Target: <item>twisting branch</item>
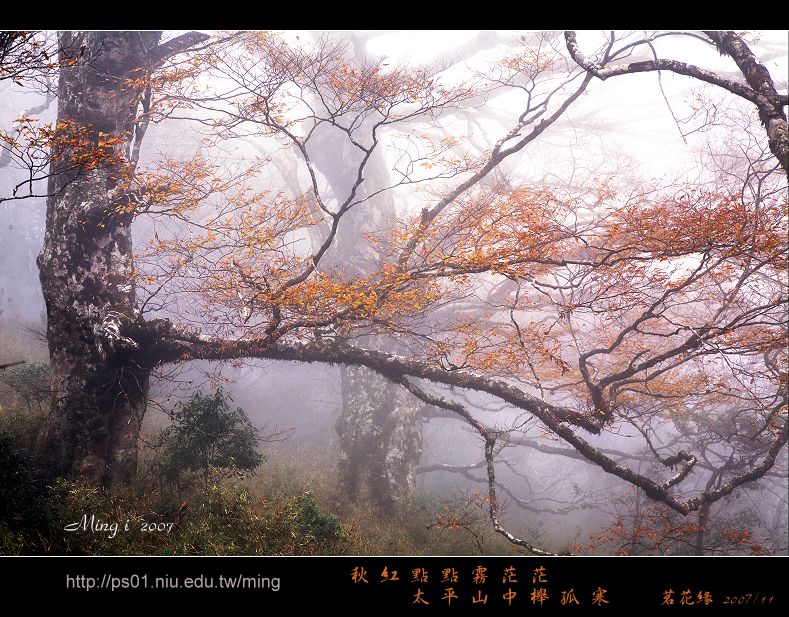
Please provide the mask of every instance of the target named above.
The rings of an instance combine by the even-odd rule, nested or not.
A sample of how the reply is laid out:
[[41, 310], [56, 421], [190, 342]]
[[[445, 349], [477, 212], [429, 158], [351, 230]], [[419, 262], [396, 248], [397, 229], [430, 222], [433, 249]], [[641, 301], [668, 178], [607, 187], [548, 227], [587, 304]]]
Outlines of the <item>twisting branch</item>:
[[[323, 340], [307, 343], [274, 342], [270, 339], [234, 341], [180, 331], [168, 324], [157, 336], [161, 342], [158, 352], [159, 362], [176, 362], [191, 359], [224, 360], [245, 357], [310, 363], [314, 362], [365, 366], [400, 384], [406, 376], [428, 379], [437, 383], [489, 393], [520, 409], [524, 409], [535, 416], [553, 433], [565, 441], [591, 463], [641, 489], [650, 497], [685, 515], [698, 509], [705, 502], [717, 501], [741, 485], [761, 478], [772, 468], [780, 451], [788, 441], [786, 422], [771, 444], [761, 464], [742, 472], [717, 489], [686, 501], [669, 491], [691, 471], [685, 470], [670, 480], [660, 484], [616, 461], [578, 435], [573, 425], [598, 434], [602, 428], [599, 422], [572, 410], [540, 400], [507, 383], [464, 370], [448, 371], [433, 363], [353, 346], [338, 340]], [[462, 415], [486, 439], [497, 440], [499, 435], [482, 425], [461, 405], [450, 402], [440, 403], [441, 399], [426, 394], [431, 403]]]
[[606, 66], [590, 60], [580, 51], [575, 31], [565, 31], [566, 46], [570, 56], [580, 67], [601, 80], [622, 75], [644, 72], [667, 71], [688, 76], [722, 88], [754, 104], [757, 108], [766, 131], [771, 151], [784, 169], [785, 173], [789, 174], [789, 130], [783, 106], [787, 105], [787, 96], [778, 93], [768, 70], [758, 61], [745, 42], [734, 32], [709, 31], [705, 33], [721, 53], [731, 56], [738, 66], [748, 85], [741, 83], [700, 67], [675, 60], [657, 59]]
[[464, 475], [464, 477], [473, 478], [470, 474], [466, 475], [468, 472], [485, 467], [485, 461], [481, 461], [476, 463], [467, 465], [454, 465], [442, 463], [438, 463], [429, 465], [422, 465], [416, 468], [416, 473], [419, 474], [440, 471], [452, 473], [459, 473]]
[[789, 175], [789, 129], [787, 123], [787, 117], [782, 108], [789, 104], [789, 97], [785, 94], [778, 94], [774, 82], [767, 68], [758, 61], [750, 49], [740, 36], [733, 32], [708, 31], [704, 33], [711, 38], [720, 52], [730, 56], [735, 62], [751, 88], [766, 97], [767, 103], [757, 102], [760, 118], [767, 132], [770, 148], [784, 169]]
[[[472, 471], [479, 469], [487, 469], [487, 461], [483, 459], [477, 463], [466, 465], [454, 465], [441, 463], [419, 466], [415, 472], [421, 474], [436, 472], [443, 472], [457, 474], [474, 483], [486, 483], [488, 479], [475, 476]], [[525, 499], [518, 497], [514, 491], [498, 480], [498, 489], [507, 495], [517, 507], [536, 514], [567, 515], [576, 511], [576, 503], [568, 503], [565, 507], [557, 508], [537, 507]], [[507, 464], [511, 471], [526, 479], [524, 475], [516, 471], [512, 466]], [[542, 501], [542, 498], [538, 498], [534, 501]]]
[[696, 457], [682, 450], [678, 451], [675, 455], [664, 457], [659, 454], [655, 448], [645, 429], [644, 429], [634, 422], [630, 422], [643, 436], [649, 448], [654, 455], [663, 465], [672, 469], [681, 461], [686, 461], [680, 471], [661, 485], [663, 488], [668, 489], [678, 484], [687, 477], [697, 463]]
[[487, 463], [488, 482], [490, 503], [489, 510], [490, 517], [495, 531], [499, 533], [509, 540], [513, 544], [520, 546], [532, 553], [537, 555], [554, 556], [558, 554], [537, 548], [524, 540], [513, 535], [502, 526], [498, 519], [498, 511], [495, 481], [495, 469], [493, 461], [493, 457], [495, 442], [495, 438], [486, 439], [485, 446], [485, 456]]
[[533, 554], [551, 556], [556, 554], [536, 547], [530, 543], [510, 533], [499, 521], [499, 512], [496, 491], [494, 452], [497, 436], [497, 432], [482, 425], [463, 405], [428, 393], [423, 390], [404, 377], [393, 380], [402, 385], [417, 398], [430, 405], [449, 410], [463, 417], [481, 436], [485, 443], [485, 457], [488, 480], [488, 511], [494, 530], [505, 537], [512, 543], [525, 549]]
[[288, 343], [280, 340], [275, 344], [270, 338], [242, 340], [230, 340], [204, 335], [199, 335], [168, 326], [167, 331], [161, 333], [159, 357], [161, 363], [182, 361], [189, 359], [223, 360], [243, 357], [256, 358], [266, 358], [302, 362], [323, 362], [365, 366], [386, 376], [408, 375], [445, 384], [489, 393], [519, 408], [524, 409], [547, 421], [552, 425], [567, 422], [596, 434], [601, 430], [600, 422], [572, 409], [547, 403], [505, 382], [464, 370], [448, 371], [437, 364], [378, 351], [364, 349], [335, 340], [326, 339], [308, 343]]
[[155, 65], [160, 65], [173, 56], [186, 51], [206, 41], [211, 37], [203, 33], [193, 32], [186, 33], [157, 46], [152, 55], [153, 61]]

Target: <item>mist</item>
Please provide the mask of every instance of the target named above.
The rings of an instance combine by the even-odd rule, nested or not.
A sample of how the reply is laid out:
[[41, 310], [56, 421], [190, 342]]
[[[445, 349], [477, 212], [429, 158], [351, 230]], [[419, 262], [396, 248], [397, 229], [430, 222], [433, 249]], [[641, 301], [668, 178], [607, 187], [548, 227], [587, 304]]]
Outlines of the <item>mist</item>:
[[[266, 499], [310, 491], [323, 511], [348, 527], [370, 518], [401, 521], [415, 536], [390, 550], [478, 553], [682, 555], [787, 554], [789, 520], [786, 433], [786, 176], [755, 104], [717, 85], [661, 69], [598, 79], [570, 55], [563, 33], [527, 32], [361, 32], [203, 33], [206, 41], [166, 60], [141, 89], [137, 121], [121, 158], [140, 149], [125, 205], [130, 247], [124, 270], [107, 266], [106, 280], [123, 275], [131, 295], [93, 302], [96, 337], [113, 311], [124, 316], [112, 343], [96, 344], [106, 358], [129, 339], [141, 346], [118, 361], [146, 364], [136, 477], [158, 456], [152, 445], [196, 393], [224, 391], [258, 431], [257, 451], [266, 459], [251, 475], [232, 479]], [[58, 230], [46, 222], [69, 189], [53, 194], [46, 170], [26, 166], [19, 116], [50, 124], [58, 119], [57, 70], [46, 80], [0, 81], [0, 129], [6, 137], [0, 174], [0, 363], [50, 364], [57, 295], [42, 289], [37, 259]], [[695, 35], [650, 38], [660, 57], [679, 59], [747, 87], [734, 61]], [[583, 32], [576, 41], [589, 58], [618, 67], [633, 59], [615, 50], [631, 43], [636, 60], [651, 60], [646, 32], [607, 42], [606, 34]], [[765, 32], [747, 39], [785, 98], [787, 65], [785, 33]], [[118, 487], [112, 460], [94, 474], [84, 461], [99, 456], [86, 446], [63, 476]], [[63, 389], [73, 375], [52, 355], [53, 411], [78, 405]], [[22, 414], [19, 391], [0, 380], [0, 415]], [[142, 353], [148, 339], [135, 334], [142, 323], [155, 324], [158, 342]], [[177, 39], [182, 32], [164, 32], [158, 46]]]

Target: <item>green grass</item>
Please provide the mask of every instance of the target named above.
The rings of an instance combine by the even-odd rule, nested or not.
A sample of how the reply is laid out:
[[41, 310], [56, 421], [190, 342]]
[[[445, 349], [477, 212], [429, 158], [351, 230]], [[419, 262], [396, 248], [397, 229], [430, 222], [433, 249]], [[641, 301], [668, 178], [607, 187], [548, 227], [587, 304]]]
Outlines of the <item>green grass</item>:
[[[132, 555], [213, 555], [480, 554], [475, 538], [462, 529], [452, 530], [435, 525], [442, 503], [426, 497], [416, 497], [393, 513], [376, 512], [363, 501], [350, 503], [337, 491], [332, 469], [325, 465], [317, 472], [286, 457], [274, 457], [250, 479], [224, 478], [209, 486], [196, 483], [179, 496], [166, 485], [160, 485], [152, 467], [142, 470], [131, 486], [110, 491], [62, 478], [46, 485], [42, 484], [24, 450], [17, 448], [12, 437], [6, 434], [0, 441], [0, 483], [3, 487], [0, 499], [5, 508], [0, 519], [0, 554]], [[484, 551], [494, 554], [513, 553], [511, 546], [490, 537]]]
[[[483, 510], [469, 510], [468, 503], [446, 503], [426, 495], [416, 495], [392, 512], [377, 511], [363, 493], [354, 503], [340, 491], [333, 453], [309, 454], [289, 450], [287, 445], [265, 449], [266, 460], [253, 475], [203, 474], [190, 472], [176, 485], [161, 474], [161, 449], [142, 448], [139, 474], [132, 485], [108, 491], [66, 478], [45, 479], [30, 453], [40, 444], [46, 414], [32, 395], [23, 403], [0, 410], [0, 554], [143, 555], [422, 555], [511, 554], [518, 550], [491, 531]], [[439, 524], [462, 517], [463, 525]]]

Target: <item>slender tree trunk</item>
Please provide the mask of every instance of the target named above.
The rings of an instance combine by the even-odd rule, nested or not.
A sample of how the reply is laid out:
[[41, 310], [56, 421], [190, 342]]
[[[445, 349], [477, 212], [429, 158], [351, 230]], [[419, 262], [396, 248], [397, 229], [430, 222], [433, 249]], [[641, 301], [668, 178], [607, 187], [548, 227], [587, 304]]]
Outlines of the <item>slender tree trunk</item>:
[[695, 544], [695, 555], [700, 556], [704, 556], [706, 548], [705, 543], [708, 524], [708, 520], [711, 503], [705, 502], [700, 508], [697, 515], [698, 527]]
[[61, 142], [53, 151], [44, 245], [37, 260], [47, 311], [47, 328], [53, 384], [53, 395], [47, 444], [56, 458], [56, 470], [107, 485], [114, 480], [126, 481], [136, 472], [137, 438], [144, 411], [150, 370], [153, 365], [144, 337], [134, 337], [135, 324], [139, 321], [135, 315], [131, 231], [132, 214], [119, 207], [128, 199], [123, 190], [123, 175], [131, 172], [130, 154], [138, 105], [151, 64], [151, 51], [158, 44], [159, 32], [91, 32], [61, 34], [62, 59], [67, 63], [61, 70], [58, 92], [58, 126], [65, 127], [69, 122], [87, 132], [78, 138], [100, 147], [100, 140], [111, 144], [104, 160], [95, 165], [74, 165], [74, 159], [85, 146]]
[[[704, 555], [707, 548], [706, 543], [709, 524], [709, 517], [711, 506], [711, 502], [705, 502], [699, 507], [697, 518], [698, 530], [696, 534], [695, 545], [695, 555], [700, 556]], [[720, 473], [715, 471], [708, 480], [705, 487], [705, 493], [709, 491], [715, 486], [720, 484]]]

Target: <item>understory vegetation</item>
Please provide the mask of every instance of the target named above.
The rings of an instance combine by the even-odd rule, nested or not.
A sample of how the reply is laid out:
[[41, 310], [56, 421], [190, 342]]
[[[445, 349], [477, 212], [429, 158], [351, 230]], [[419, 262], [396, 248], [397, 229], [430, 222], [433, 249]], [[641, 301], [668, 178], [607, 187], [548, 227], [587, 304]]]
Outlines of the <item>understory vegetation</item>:
[[[0, 397], [0, 554], [141, 555], [207, 555], [480, 554], [508, 554], [517, 550], [485, 530], [484, 510], [474, 519], [467, 511], [463, 525], [447, 523], [453, 504], [419, 495], [392, 514], [372, 510], [363, 498], [352, 504], [339, 491], [335, 468], [323, 461], [283, 454], [262, 456], [255, 451], [254, 429], [240, 408], [233, 409], [228, 396], [221, 391], [205, 396], [198, 393], [172, 414], [173, 424], [148, 440], [136, 479], [129, 487], [107, 490], [72, 480], [46, 477], [36, 454], [46, 418], [45, 406], [38, 404], [47, 396], [48, 368], [31, 364], [4, 371]], [[199, 447], [208, 430], [219, 450], [209, 452]]]
[[[332, 453], [279, 448], [265, 440], [240, 407], [233, 407], [231, 395], [221, 389], [206, 395], [198, 392], [169, 412], [169, 422], [144, 436], [138, 472], [131, 485], [109, 489], [47, 474], [48, 463], [43, 442], [47, 417], [49, 367], [31, 362], [0, 372], [0, 555], [66, 554], [73, 555], [505, 555], [523, 552], [492, 531], [485, 497], [481, 491], [457, 491], [453, 499], [417, 493], [389, 512], [377, 507], [366, 489], [351, 500], [344, 494]], [[680, 519], [663, 508], [620, 496], [622, 515], [609, 526], [558, 541], [536, 527], [527, 531], [556, 552], [578, 554], [651, 555], [685, 554], [701, 530], [694, 522]], [[774, 554], [769, 538], [765, 542], [756, 513], [746, 509], [731, 517], [712, 520], [705, 538], [710, 554]]]
[[467, 31], [438, 36], [432, 31], [67, 31], [0, 31], [0, 552], [23, 554], [329, 554], [734, 555], [789, 554], [789, 190], [786, 36], [782, 31]]

